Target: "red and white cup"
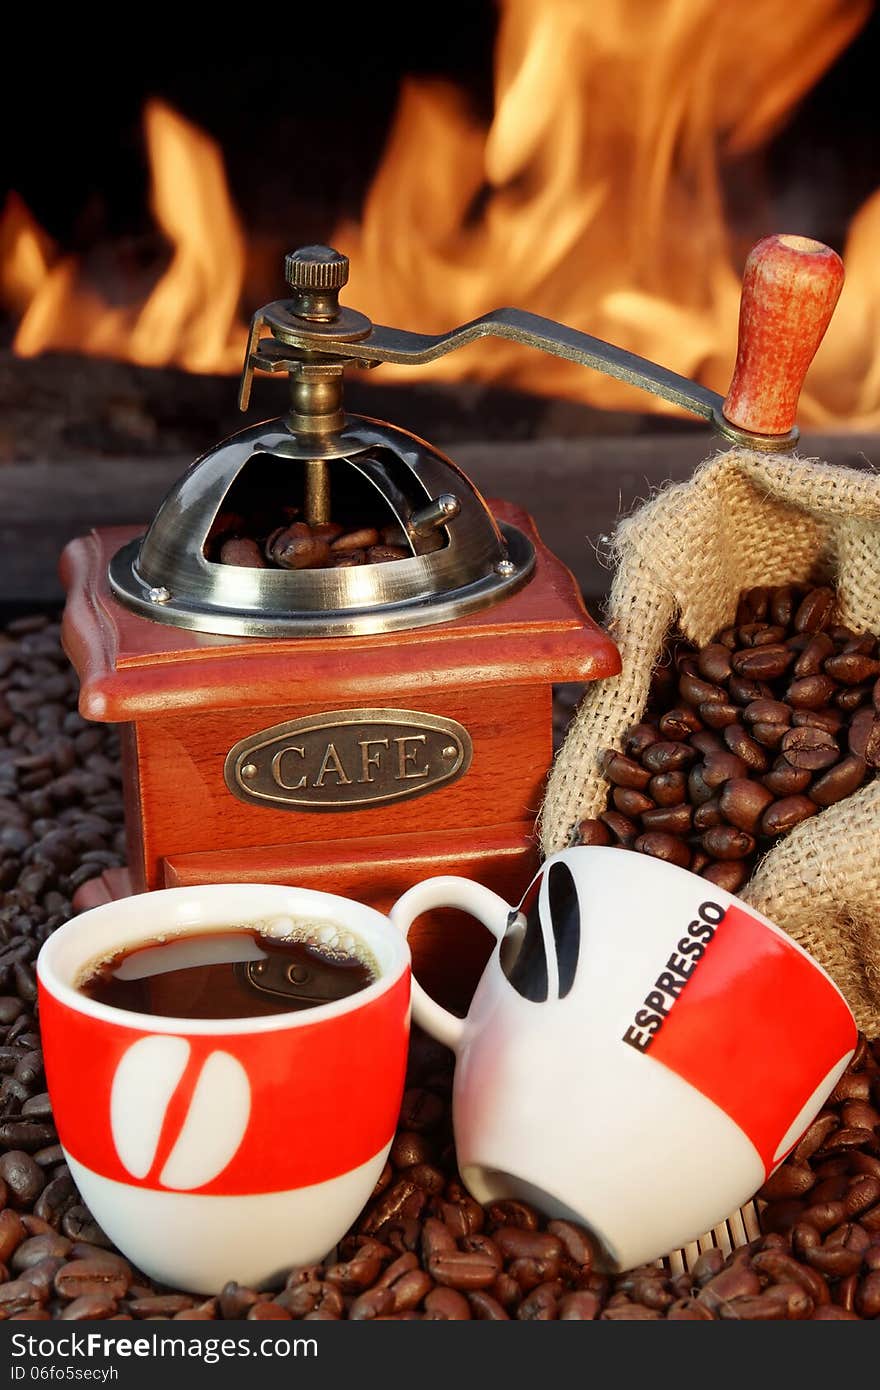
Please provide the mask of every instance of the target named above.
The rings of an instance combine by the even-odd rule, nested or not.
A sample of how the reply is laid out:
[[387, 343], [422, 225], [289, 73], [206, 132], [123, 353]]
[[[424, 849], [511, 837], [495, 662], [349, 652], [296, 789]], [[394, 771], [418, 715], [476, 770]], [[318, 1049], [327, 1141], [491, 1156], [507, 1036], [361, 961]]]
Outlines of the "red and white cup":
[[[158, 1282], [214, 1293], [228, 1280], [259, 1286], [292, 1267], [320, 1260], [343, 1235], [365, 1204], [384, 1165], [394, 1134], [404, 1083], [409, 1033], [410, 957], [405, 940], [380, 913], [342, 897], [282, 886], [248, 884], [189, 887], [138, 895], [90, 910], [57, 930], [39, 952], [37, 971], [45, 1067], [56, 1127], [72, 1176], [96, 1220], [133, 1263]], [[100, 959], [147, 942], [292, 918], [329, 921], [364, 944], [378, 968], [378, 979], [357, 994], [303, 1011], [239, 1019], [193, 1019], [150, 1016], [108, 1006], [87, 997], [75, 987], [87, 968]]]
[[555, 1216], [583, 1222], [596, 1234], [608, 1266], [626, 1269], [664, 1256], [713, 1228], [750, 1198], [799, 1140], [844, 1070], [857, 1044], [856, 1024], [842, 995], [825, 971], [778, 927], [737, 898], [694, 874], [655, 859], [595, 846], [562, 851], [547, 861], [516, 908], [477, 883], [453, 877], [429, 879], [406, 892], [389, 914], [404, 933], [421, 913], [447, 905], [471, 913], [498, 938], [464, 1020], [448, 1013], [413, 982], [413, 1018], [457, 1053], [452, 1112], [457, 1153], [463, 1180], [479, 1202], [519, 1197]]

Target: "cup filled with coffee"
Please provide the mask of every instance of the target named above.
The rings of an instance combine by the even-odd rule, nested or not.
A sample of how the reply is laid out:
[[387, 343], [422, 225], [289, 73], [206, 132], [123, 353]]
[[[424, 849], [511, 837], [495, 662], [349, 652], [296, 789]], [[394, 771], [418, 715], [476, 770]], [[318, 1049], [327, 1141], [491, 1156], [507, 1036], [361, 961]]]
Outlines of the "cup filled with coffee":
[[177, 888], [138, 895], [93, 909], [59, 928], [44, 945], [36, 963], [46, 1074], [61, 1146], [81, 1195], [104, 1230], [139, 1268], [158, 1281], [200, 1292], [216, 1292], [230, 1279], [259, 1286], [294, 1266], [320, 1260], [342, 1236], [370, 1196], [391, 1145], [403, 1090], [409, 1033], [410, 960], [406, 941], [379, 912], [339, 896], [289, 887], [251, 884]]
[[453, 877], [432, 878], [407, 891], [389, 915], [404, 933], [421, 913], [450, 905], [477, 917], [498, 939], [464, 1020], [447, 1012], [413, 980], [413, 1017], [422, 1027], [456, 1052], [452, 1123], [463, 1182], [479, 1202], [519, 1197], [554, 1217], [582, 1222], [594, 1231], [607, 1268], [624, 1269], [663, 1257], [710, 1230], [747, 1202], [798, 1141], [843, 1072], [857, 1045], [856, 1025], [845, 999], [825, 971], [778, 927], [725, 889], [670, 863], [609, 848], [579, 846], [549, 858], [516, 907], [477, 883]]

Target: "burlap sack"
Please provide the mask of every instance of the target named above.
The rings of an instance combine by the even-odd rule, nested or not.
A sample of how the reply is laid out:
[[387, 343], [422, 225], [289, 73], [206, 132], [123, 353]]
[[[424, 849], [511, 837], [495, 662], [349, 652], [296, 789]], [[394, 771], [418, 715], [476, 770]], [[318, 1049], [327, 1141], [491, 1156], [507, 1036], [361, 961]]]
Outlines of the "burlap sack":
[[[609, 602], [608, 627], [621, 649], [622, 673], [590, 687], [551, 772], [541, 819], [542, 848], [547, 855], [569, 844], [579, 821], [605, 810], [609, 786], [599, 770], [599, 753], [606, 748], [620, 748], [625, 731], [642, 716], [652, 671], [672, 627], [700, 646], [733, 620], [740, 593], [753, 586], [820, 580], [836, 584], [841, 621], [858, 631], [880, 632], [880, 475], [832, 466], [813, 460], [732, 449], [706, 462], [689, 482], [668, 487], [619, 524], [614, 539], [616, 570]], [[763, 857], [741, 895], [788, 932], [823, 965], [845, 994], [860, 1026], [871, 1036], [880, 1036], [880, 780], [874, 780], [845, 800], [806, 820]]]

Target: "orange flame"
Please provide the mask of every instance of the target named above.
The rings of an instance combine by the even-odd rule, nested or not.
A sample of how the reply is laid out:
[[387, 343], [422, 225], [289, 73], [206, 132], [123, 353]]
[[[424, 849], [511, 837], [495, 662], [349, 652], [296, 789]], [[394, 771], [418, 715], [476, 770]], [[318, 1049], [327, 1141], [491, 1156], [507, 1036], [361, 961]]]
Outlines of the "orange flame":
[[[496, 56], [494, 117], [487, 131], [474, 122], [458, 92], [444, 83], [407, 80], [392, 131], [359, 226], [340, 227], [333, 240], [352, 257], [351, 301], [377, 319], [434, 333], [503, 304], [521, 305], [627, 347], [725, 392], [735, 355], [740, 283], [735, 265], [747, 248], [733, 246], [725, 218], [720, 178], [723, 161], [759, 148], [862, 26], [871, 8], [867, 0], [751, 0], [748, 5], [719, 6], [715, 0], [605, 0], [601, 6], [568, 0], [503, 0]], [[618, 408], [645, 409], [646, 396], [571, 364], [492, 342], [442, 360], [422, 372], [439, 378], [478, 377]], [[807, 394], [803, 417], [833, 419], [838, 407]], [[862, 310], [860, 289], [852, 283], [840, 310], [841, 322]], [[852, 369], [847, 360], [830, 368], [826, 352], [820, 376], [823, 383]], [[867, 409], [877, 409], [880, 394], [868, 391]]]
[[[734, 241], [725, 217], [722, 175], [725, 162], [760, 149], [864, 24], [871, 0], [755, 0], [720, 6], [716, 0], [604, 0], [501, 0], [493, 118], [487, 128], [473, 117], [460, 91], [443, 82], [408, 79], [359, 224], [337, 227], [332, 239], [353, 258], [349, 300], [379, 321], [435, 333], [504, 304], [520, 305], [618, 343], [725, 392], [735, 353], [741, 265], [747, 247]], [[154, 216], [173, 249], [170, 263], [143, 306], [111, 306], [90, 284], [74, 257], [60, 258], [19, 199], [12, 196], [0, 221], [0, 301], [21, 316], [14, 349], [25, 356], [58, 347], [199, 371], [237, 372], [246, 336], [238, 311], [246, 259], [244, 236], [227, 188], [221, 153], [207, 136], [161, 103], [151, 100], [145, 111]], [[834, 321], [809, 377], [800, 415], [806, 423], [874, 425], [880, 420], [880, 270], [874, 250], [880, 239], [880, 191], [853, 220], [846, 250], [848, 280]], [[478, 378], [624, 409], [672, 409], [618, 382], [504, 342], [484, 342], [418, 370], [437, 379]], [[385, 367], [384, 375], [412, 374], [414, 369]]]
[[26, 303], [13, 346], [21, 356], [34, 356], [49, 349], [74, 349], [97, 355], [119, 357], [149, 366], [175, 364], [194, 372], [239, 371], [246, 334], [237, 314], [245, 267], [245, 240], [227, 188], [222, 155], [212, 140], [161, 102], [151, 100], [145, 109], [145, 126], [152, 178], [151, 206], [157, 222], [174, 249], [171, 262], [145, 303], [139, 308], [111, 307], [83, 281], [75, 258], [65, 257], [51, 265], [46, 243], [19, 199], [10, 200], [0, 226], [0, 292], [7, 303]]

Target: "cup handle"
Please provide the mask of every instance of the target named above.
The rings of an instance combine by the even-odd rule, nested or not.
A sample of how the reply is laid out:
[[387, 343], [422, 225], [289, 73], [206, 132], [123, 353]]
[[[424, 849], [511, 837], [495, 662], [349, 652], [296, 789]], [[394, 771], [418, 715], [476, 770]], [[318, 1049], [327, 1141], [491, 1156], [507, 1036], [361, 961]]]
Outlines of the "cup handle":
[[[389, 915], [392, 922], [406, 936], [415, 920], [424, 912], [441, 907], [455, 907], [475, 917], [500, 940], [504, 936], [512, 909], [498, 894], [473, 881], [455, 876], [439, 876], [424, 881], [414, 886], [403, 895], [392, 908]], [[415, 1019], [430, 1035], [453, 1050], [457, 1049], [462, 1037], [465, 1021], [448, 1011], [431, 998], [413, 977], [412, 984], [412, 1006]]]

